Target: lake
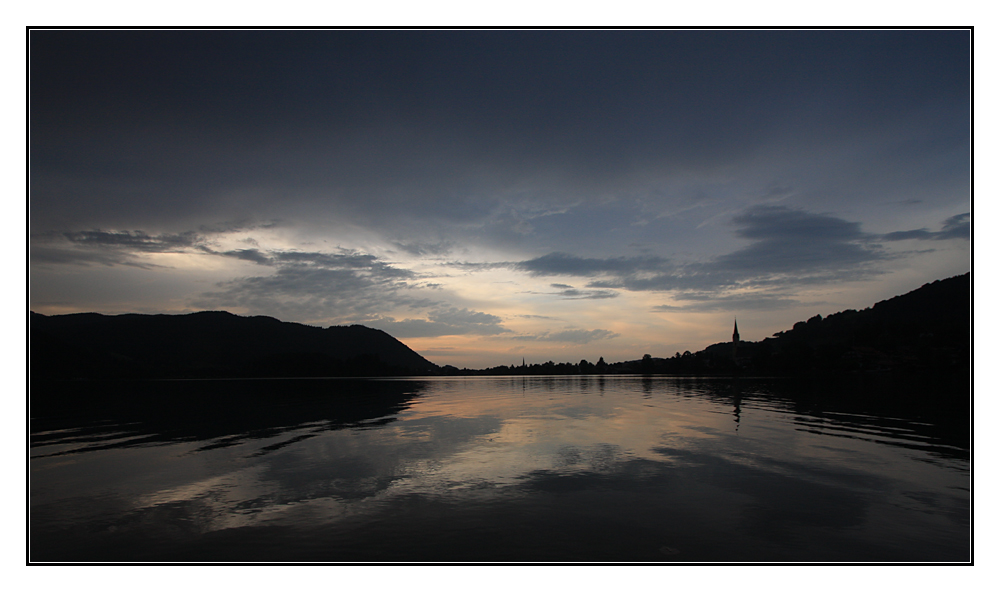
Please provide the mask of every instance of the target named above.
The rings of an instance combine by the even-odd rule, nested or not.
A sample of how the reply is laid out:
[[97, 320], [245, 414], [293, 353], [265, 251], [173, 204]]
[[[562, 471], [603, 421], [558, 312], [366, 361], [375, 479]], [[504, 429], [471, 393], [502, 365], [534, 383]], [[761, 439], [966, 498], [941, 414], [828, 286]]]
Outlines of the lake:
[[[511, 376], [436, 378], [70, 382], [32, 385], [29, 480], [29, 560], [33, 562], [682, 562], [970, 562], [971, 474], [967, 412], [944, 412], [903, 390], [878, 396], [883, 386], [808, 386], [786, 379], [683, 378], [660, 376]], [[968, 391], [934, 395], [968, 400]]]

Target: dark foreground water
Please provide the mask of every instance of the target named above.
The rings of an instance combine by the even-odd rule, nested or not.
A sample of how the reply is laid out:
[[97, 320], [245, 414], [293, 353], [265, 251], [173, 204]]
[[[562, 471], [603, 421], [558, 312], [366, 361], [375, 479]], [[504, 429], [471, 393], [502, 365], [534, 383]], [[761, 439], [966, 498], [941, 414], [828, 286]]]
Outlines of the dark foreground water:
[[165, 381], [36, 385], [31, 394], [30, 561], [333, 562], [704, 562], [961, 562], [970, 560], [970, 459], [963, 417], [908, 405], [905, 392], [890, 404], [871, 405], [872, 395], [848, 387], [816, 394], [788, 381], [619, 376], [613, 377], [496, 377], [374, 380]]

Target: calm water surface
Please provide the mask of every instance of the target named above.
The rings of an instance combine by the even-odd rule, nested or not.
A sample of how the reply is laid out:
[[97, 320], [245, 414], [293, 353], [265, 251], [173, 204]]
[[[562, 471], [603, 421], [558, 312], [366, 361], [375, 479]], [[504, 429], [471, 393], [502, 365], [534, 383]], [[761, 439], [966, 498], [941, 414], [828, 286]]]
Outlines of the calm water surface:
[[970, 464], [967, 440], [930, 419], [901, 410], [874, 413], [797, 395], [794, 386], [777, 380], [683, 379], [671, 377], [481, 377], [373, 380], [167, 381], [63, 384], [33, 389], [30, 461], [30, 560], [35, 561], [132, 561], [511, 562], [970, 561]]

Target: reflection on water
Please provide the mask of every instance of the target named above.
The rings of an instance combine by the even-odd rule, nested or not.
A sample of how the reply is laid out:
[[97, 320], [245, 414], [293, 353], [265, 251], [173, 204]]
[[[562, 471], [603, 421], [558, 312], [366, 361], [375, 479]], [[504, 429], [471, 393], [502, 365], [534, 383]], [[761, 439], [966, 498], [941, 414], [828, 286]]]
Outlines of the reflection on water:
[[177, 381], [32, 385], [30, 543], [31, 561], [438, 561], [574, 561], [677, 562], [786, 561], [969, 561], [970, 471], [967, 441], [940, 422], [915, 416], [910, 408], [878, 411], [804, 394], [800, 386], [773, 380], [681, 379], [666, 377], [498, 377], [368, 380]]

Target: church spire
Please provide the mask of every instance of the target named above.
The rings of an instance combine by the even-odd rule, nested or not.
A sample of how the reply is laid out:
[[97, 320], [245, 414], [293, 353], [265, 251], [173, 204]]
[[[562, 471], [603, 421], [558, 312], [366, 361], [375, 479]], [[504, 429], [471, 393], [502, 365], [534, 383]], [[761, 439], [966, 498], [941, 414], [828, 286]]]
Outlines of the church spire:
[[738, 347], [740, 340], [738, 329], [735, 317], [734, 318], [733, 346], [733, 356], [734, 364], [737, 360], [737, 353]]

